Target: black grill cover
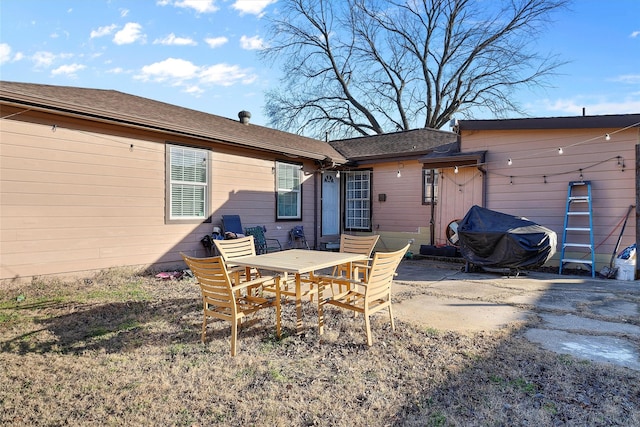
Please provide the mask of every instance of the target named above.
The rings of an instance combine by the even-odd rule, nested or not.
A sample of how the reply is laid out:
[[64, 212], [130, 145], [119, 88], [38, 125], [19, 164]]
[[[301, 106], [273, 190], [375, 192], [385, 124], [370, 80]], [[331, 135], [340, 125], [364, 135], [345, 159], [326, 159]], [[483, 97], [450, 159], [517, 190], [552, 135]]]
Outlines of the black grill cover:
[[518, 217], [487, 209], [477, 206], [473, 206], [459, 223], [458, 234], [461, 254], [466, 261], [480, 266], [516, 269], [520, 268], [541, 266], [556, 253], [557, 236], [555, 232], [522, 217]]

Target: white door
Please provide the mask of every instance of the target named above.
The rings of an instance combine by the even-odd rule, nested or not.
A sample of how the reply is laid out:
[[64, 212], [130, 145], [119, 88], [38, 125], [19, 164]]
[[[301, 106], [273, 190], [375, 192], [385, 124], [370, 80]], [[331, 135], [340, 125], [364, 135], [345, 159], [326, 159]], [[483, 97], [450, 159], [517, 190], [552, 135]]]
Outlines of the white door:
[[321, 232], [322, 236], [331, 235], [340, 235], [340, 179], [335, 171], [325, 171], [322, 175], [322, 228]]

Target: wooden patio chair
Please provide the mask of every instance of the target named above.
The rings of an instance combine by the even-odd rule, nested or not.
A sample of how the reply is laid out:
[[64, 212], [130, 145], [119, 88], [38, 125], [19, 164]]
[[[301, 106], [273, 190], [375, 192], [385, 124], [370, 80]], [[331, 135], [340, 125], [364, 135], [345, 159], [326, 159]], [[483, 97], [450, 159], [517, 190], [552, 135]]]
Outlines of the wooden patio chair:
[[[355, 253], [365, 255], [369, 258], [371, 255], [379, 238], [379, 235], [361, 236], [351, 235], [342, 233], [340, 237], [340, 252]], [[344, 264], [337, 266], [333, 269], [332, 275], [337, 276], [345, 276], [354, 279], [362, 280], [366, 281], [368, 276], [369, 266], [369, 260], [365, 261], [348, 264]], [[343, 292], [343, 288], [339, 284], [339, 292]], [[351, 265], [351, 271], [348, 270]], [[362, 279], [359, 278], [362, 273]]]
[[319, 321], [319, 334], [323, 335], [324, 319], [324, 305], [329, 304], [352, 311], [356, 314], [360, 313], [364, 314], [367, 339], [367, 345], [372, 346], [372, 338], [370, 320], [370, 316], [383, 309], [388, 309], [392, 330], [396, 330], [391, 305], [391, 286], [398, 266], [409, 248], [408, 243], [404, 248], [393, 252], [377, 252], [374, 256], [367, 279], [362, 282], [356, 279], [350, 279], [333, 276], [317, 276], [320, 297], [326, 285], [342, 284], [347, 290], [327, 298], [321, 297], [318, 305]]
[[[207, 323], [209, 317], [231, 322], [231, 355], [236, 356], [237, 328], [245, 317], [265, 308], [276, 307], [276, 331], [279, 338], [281, 334], [281, 310], [279, 290], [279, 276], [265, 276], [233, 286], [226, 268], [225, 263], [222, 257], [196, 258], [181, 254], [187, 265], [194, 275], [200, 287], [203, 301], [203, 318], [201, 338], [201, 342], [205, 344]], [[254, 296], [249, 293], [242, 295], [242, 290], [271, 283], [275, 284], [276, 295], [275, 299]]]
[[262, 226], [258, 226], [254, 227], [249, 227], [245, 229], [245, 235], [249, 236], [253, 236], [255, 240], [255, 246], [257, 254], [261, 254], [278, 251], [282, 250], [282, 247], [278, 239], [266, 237]]
[[234, 264], [232, 259], [240, 257], [252, 256], [256, 255], [256, 253], [253, 236], [247, 236], [242, 238], [223, 240], [215, 240], [213, 241], [219, 253], [225, 261], [227, 270], [233, 278], [233, 283], [237, 285], [244, 281], [252, 280], [258, 278], [261, 274], [257, 269], [248, 267], [241, 267]]

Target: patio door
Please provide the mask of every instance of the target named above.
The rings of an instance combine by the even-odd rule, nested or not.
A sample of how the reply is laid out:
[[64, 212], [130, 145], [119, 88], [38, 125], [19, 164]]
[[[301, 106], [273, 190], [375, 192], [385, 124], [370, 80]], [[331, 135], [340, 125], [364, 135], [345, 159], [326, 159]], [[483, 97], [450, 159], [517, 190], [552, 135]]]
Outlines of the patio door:
[[325, 171], [322, 175], [322, 220], [321, 235], [323, 236], [340, 234], [340, 179], [335, 171]]

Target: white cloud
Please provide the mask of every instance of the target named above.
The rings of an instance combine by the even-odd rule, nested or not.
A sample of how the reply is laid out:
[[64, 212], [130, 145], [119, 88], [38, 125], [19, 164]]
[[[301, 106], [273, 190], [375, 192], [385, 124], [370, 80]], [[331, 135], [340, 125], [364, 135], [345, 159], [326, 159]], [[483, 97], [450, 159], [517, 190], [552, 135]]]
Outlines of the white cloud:
[[183, 80], [190, 79], [196, 77], [200, 68], [189, 61], [173, 58], [168, 58], [166, 60], [145, 66], [141, 70], [141, 74], [136, 77], [137, 78], [146, 81], [150, 80], [160, 82], [171, 80], [173, 80], [179, 83]]
[[112, 74], [120, 74], [124, 73], [124, 69], [120, 67], [116, 67], [108, 70], [105, 72]]
[[198, 44], [193, 40], [194, 39], [181, 37], [176, 37], [173, 32], [166, 37], [162, 39], [156, 39], [152, 44], [173, 45], [189, 45], [194, 46]]
[[35, 63], [36, 67], [48, 67], [52, 65], [56, 57], [53, 53], [44, 51], [39, 51], [34, 54], [31, 58]]
[[134, 76], [137, 80], [167, 83], [176, 86], [183, 86], [186, 93], [197, 94], [205, 92], [201, 86], [209, 86], [213, 85], [222, 86], [231, 86], [235, 84], [248, 84], [252, 83], [257, 79], [256, 75], [252, 73], [250, 69], [244, 69], [237, 65], [232, 65], [223, 63], [206, 66], [198, 66], [189, 61], [175, 58], [168, 58], [166, 60], [148, 65], [143, 67], [138, 75]]
[[250, 37], [243, 35], [240, 40], [241, 48], [247, 50], [256, 50], [263, 49], [265, 46], [263, 39], [258, 36]]
[[249, 84], [256, 80], [256, 75], [250, 73], [248, 69], [243, 69], [236, 65], [223, 64], [216, 64], [203, 69], [199, 76], [202, 82], [222, 86], [230, 86], [239, 82], [245, 84]]
[[205, 41], [211, 48], [216, 48], [221, 46], [227, 43], [228, 42], [228, 38], [223, 36], [219, 37], [211, 38], [206, 38]]
[[69, 77], [75, 77], [77, 72], [82, 70], [86, 68], [86, 65], [79, 64], [73, 63], [75, 64], [64, 65], [57, 68], [51, 71], [51, 75], [65, 75]]
[[215, 12], [220, 9], [215, 5], [215, 0], [184, 0], [180, 1], [177, 1], [173, 4], [177, 7], [188, 8], [194, 9], [198, 13], [211, 13]]
[[636, 113], [640, 110], [640, 99], [633, 99], [630, 98], [614, 102], [606, 100], [599, 100], [594, 102], [590, 102], [585, 100], [563, 99], [553, 100], [544, 100], [545, 108], [550, 111], [559, 112], [572, 115], [581, 115], [584, 107], [587, 115], [627, 114]]
[[135, 43], [137, 41], [144, 41], [145, 37], [141, 32], [142, 26], [137, 23], [130, 22], [125, 24], [124, 28], [116, 33], [114, 37], [113, 42], [119, 45]]
[[635, 38], [639, 36], [640, 36], [640, 31], [633, 31], [630, 36], [631, 38]]
[[629, 74], [627, 75], [622, 75], [617, 77], [612, 80], [618, 82], [619, 82], [627, 84], [640, 84], [640, 74]]
[[10, 61], [11, 59], [11, 48], [8, 44], [4, 43], [0, 43], [0, 64], [2, 64]]
[[96, 30], [92, 30], [90, 34], [90, 38], [94, 38], [106, 36], [111, 34], [117, 27], [114, 23], [112, 25], [100, 27]]
[[261, 16], [264, 12], [264, 10], [268, 5], [276, 3], [277, 0], [236, 0], [231, 7], [237, 10], [242, 14], [252, 14]]
[[205, 92], [204, 91], [204, 90], [197, 86], [193, 85], [185, 88], [184, 92], [194, 95], [199, 95]]

